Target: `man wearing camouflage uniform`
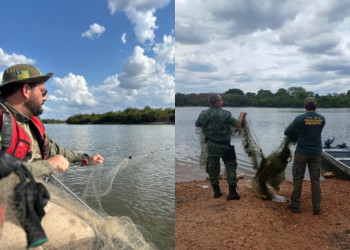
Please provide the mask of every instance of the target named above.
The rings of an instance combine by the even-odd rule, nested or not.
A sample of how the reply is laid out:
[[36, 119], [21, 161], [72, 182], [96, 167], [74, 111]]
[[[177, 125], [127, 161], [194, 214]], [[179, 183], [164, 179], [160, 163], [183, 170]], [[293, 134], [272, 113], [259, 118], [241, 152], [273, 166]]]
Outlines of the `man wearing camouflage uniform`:
[[297, 138], [297, 144], [295, 152], [293, 167], [293, 183], [294, 187], [291, 199], [291, 203], [288, 208], [295, 213], [300, 213], [300, 199], [305, 170], [307, 164], [309, 170], [311, 185], [313, 213], [318, 216], [321, 212], [321, 199], [320, 176], [320, 172], [322, 148], [321, 134], [326, 121], [325, 122], [325, 117], [315, 112], [317, 103], [315, 97], [307, 97], [304, 103], [305, 113], [297, 116], [289, 126], [285, 130], [284, 134], [287, 136], [292, 136]]
[[25, 166], [30, 170], [35, 177], [45, 176], [57, 171], [62, 172], [66, 171], [71, 163], [79, 162], [85, 158], [91, 165], [102, 163], [104, 160], [98, 153], [90, 157], [86, 154], [77, 153], [58, 146], [47, 134], [38, 116], [43, 112], [42, 106], [47, 99], [46, 94], [45, 83], [53, 74], [51, 73], [44, 75], [33, 65], [25, 64], [17, 64], [6, 69], [3, 74], [2, 84], [0, 86], [0, 148], [10, 154], [24, 161]]
[[218, 198], [222, 196], [222, 193], [219, 186], [220, 164], [220, 158], [222, 158], [225, 165], [227, 176], [227, 181], [229, 185], [229, 193], [226, 200], [236, 200], [241, 199], [236, 190], [237, 186], [236, 171], [237, 166], [235, 150], [233, 145], [230, 145], [232, 127], [240, 127], [244, 118], [248, 114], [242, 111], [238, 120], [234, 119], [230, 112], [222, 109], [221, 107], [223, 103], [220, 95], [216, 94], [211, 94], [208, 99], [210, 106], [207, 110], [202, 111], [195, 123], [196, 127], [201, 127], [205, 135], [205, 139], [207, 144], [207, 156], [206, 169], [209, 175], [210, 183], [214, 191], [214, 198]]

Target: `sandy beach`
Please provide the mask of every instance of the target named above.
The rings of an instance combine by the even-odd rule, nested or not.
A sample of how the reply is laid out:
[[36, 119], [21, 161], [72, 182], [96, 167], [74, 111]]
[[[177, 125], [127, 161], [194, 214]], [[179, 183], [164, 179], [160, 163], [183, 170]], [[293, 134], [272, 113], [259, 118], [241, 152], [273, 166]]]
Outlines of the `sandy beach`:
[[[240, 179], [238, 183], [238, 191], [241, 196], [240, 201], [227, 201], [228, 188], [226, 180], [220, 180], [220, 186], [224, 195], [218, 199], [213, 199], [213, 192], [208, 181], [197, 181], [176, 183], [175, 188], [176, 201], [175, 210], [176, 221], [175, 226], [175, 245], [177, 250], [188, 249], [350, 249], [350, 182], [333, 178], [321, 181], [322, 195], [322, 215], [313, 215], [311, 200], [310, 181], [304, 181], [301, 199], [301, 212], [296, 214], [287, 209], [289, 202], [284, 203], [262, 200], [256, 197], [251, 187], [251, 181], [246, 179]], [[289, 181], [284, 181], [278, 194], [284, 196], [289, 200], [294, 185]]]

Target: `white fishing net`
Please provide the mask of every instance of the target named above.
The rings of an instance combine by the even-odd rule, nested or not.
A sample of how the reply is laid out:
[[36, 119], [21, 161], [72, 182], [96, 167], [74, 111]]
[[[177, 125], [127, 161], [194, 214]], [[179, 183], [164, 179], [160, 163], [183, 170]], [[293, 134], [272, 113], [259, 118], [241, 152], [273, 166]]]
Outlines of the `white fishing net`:
[[[110, 192], [114, 180], [117, 175], [127, 167], [132, 157], [121, 160], [119, 164], [114, 168], [110, 170], [106, 170], [101, 167], [94, 167], [88, 179], [82, 198], [78, 197], [60, 181], [61, 176], [51, 177], [50, 182], [40, 181], [46, 188], [49, 192], [51, 197], [45, 208], [46, 213], [42, 220], [41, 224], [49, 241], [37, 247], [40, 249], [152, 249], [152, 246], [146, 242], [136, 225], [132, 222], [130, 218], [122, 216], [109, 216], [103, 209], [101, 203], [101, 198]], [[18, 176], [14, 173], [0, 180], [0, 249], [25, 249], [28, 244], [23, 226], [18, 219], [20, 214], [17, 213], [14, 195], [14, 189], [19, 182]], [[89, 206], [85, 201], [89, 200]], [[5, 213], [2, 212], [5, 207]], [[32, 231], [36, 231], [34, 227]]]

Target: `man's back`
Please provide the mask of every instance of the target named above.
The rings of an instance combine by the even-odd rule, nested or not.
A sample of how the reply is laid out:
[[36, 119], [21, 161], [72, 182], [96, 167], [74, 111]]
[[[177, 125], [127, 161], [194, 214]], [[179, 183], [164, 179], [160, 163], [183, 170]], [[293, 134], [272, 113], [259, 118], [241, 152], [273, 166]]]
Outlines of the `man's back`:
[[297, 134], [297, 143], [296, 152], [301, 154], [308, 155], [320, 155], [322, 151], [322, 144], [321, 135], [323, 128], [325, 124], [325, 120], [324, 116], [319, 114], [315, 112], [307, 112], [296, 117], [290, 126], [285, 130], [285, 134], [289, 135], [294, 132], [298, 133]]
[[212, 106], [207, 109], [201, 112], [195, 124], [198, 127], [202, 127], [204, 131], [206, 138], [211, 141], [220, 143], [230, 141], [231, 135], [231, 126], [236, 126], [237, 121], [233, 118], [230, 112], [224, 110], [220, 107]]

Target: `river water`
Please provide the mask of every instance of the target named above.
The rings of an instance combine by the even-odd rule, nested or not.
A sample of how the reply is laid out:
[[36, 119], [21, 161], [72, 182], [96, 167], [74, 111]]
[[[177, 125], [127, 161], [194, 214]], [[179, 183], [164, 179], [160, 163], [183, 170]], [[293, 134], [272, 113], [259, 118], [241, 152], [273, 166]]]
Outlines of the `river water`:
[[[102, 208], [109, 216], [126, 216], [130, 218], [142, 234], [146, 242], [150, 244], [156, 249], [175, 249], [175, 203], [174, 182], [175, 151], [174, 147], [175, 135], [175, 125], [82, 125], [46, 124], [45, 126], [50, 138], [54, 139], [57, 144], [70, 150], [91, 155], [98, 153], [104, 157], [105, 162], [95, 167], [89, 166], [85, 167], [75, 166], [69, 168], [59, 179], [81, 198], [87, 185], [91, 185], [90, 179], [95, 177], [93, 171], [111, 172], [125, 158], [131, 156], [131, 160], [124, 170], [120, 171], [113, 180], [110, 191], [107, 195], [102, 197]], [[98, 209], [93, 202], [85, 201], [94, 209]], [[101, 185], [105, 184], [102, 179]]]
[[[176, 168], [175, 173], [175, 182], [182, 182], [196, 180], [204, 180], [208, 175], [200, 170], [199, 164], [200, 156], [200, 141], [198, 136], [195, 132], [195, 127], [194, 123], [202, 110], [207, 109], [207, 107], [190, 107], [178, 108], [177, 106], [176, 110], [175, 155]], [[255, 108], [249, 107], [247, 108], [224, 108], [232, 113], [233, 117], [238, 118], [240, 112], [244, 111], [248, 113], [247, 118], [249, 121], [255, 138], [262, 149], [265, 156], [267, 156], [279, 147], [284, 137], [284, 130], [292, 121], [297, 115], [302, 114], [305, 110], [301, 108]], [[336, 139], [332, 145], [340, 144], [344, 142], [350, 146], [350, 109], [323, 109], [321, 108], [316, 111], [326, 117], [326, 123], [322, 135], [322, 142], [329, 136], [333, 135]], [[235, 145], [238, 165], [237, 173], [242, 173], [248, 177], [253, 177], [255, 172], [251, 164], [250, 158], [245, 154], [241, 143], [237, 138], [230, 142]], [[292, 162], [286, 167], [286, 180], [292, 180]], [[223, 163], [221, 168], [222, 174], [224, 170]], [[294, 153], [295, 146], [291, 148]], [[305, 177], [308, 178], [307, 172]]]

